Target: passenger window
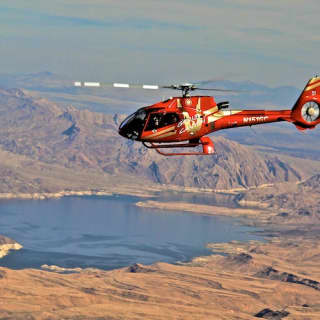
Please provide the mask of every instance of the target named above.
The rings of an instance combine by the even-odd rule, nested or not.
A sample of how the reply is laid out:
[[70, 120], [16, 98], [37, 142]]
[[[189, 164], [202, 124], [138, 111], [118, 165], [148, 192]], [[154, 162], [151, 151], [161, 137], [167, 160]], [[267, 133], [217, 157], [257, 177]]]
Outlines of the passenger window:
[[146, 129], [147, 131], [150, 130], [161, 128], [169, 125], [177, 123], [179, 120], [179, 118], [177, 114], [175, 113], [164, 113], [166, 114], [160, 113], [152, 113], [154, 114], [150, 114], [148, 123]]
[[161, 127], [162, 127], [177, 123], [179, 120], [179, 118], [177, 114], [175, 113], [167, 113], [163, 115], [161, 123]]

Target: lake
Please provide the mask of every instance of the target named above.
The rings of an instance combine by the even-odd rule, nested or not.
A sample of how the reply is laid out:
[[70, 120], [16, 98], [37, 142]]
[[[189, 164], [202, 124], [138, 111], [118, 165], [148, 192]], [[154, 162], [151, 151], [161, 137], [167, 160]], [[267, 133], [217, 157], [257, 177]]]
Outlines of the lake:
[[[123, 196], [108, 197], [67, 197], [56, 200], [1, 200], [0, 205], [0, 234], [11, 237], [25, 247], [19, 251], [13, 251], [7, 256], [0, 260], [0, 265], [14, 269], [29, 268], [40, 268], [42, 264], [55, 265], [68, 268], [75, 267], [94, 267], [107, 270], [126, 266], [136, 263], [150, 264], [159, 261], [174, 263], [180, 261], [188, 261], [196, 256], [207, 255], [211, 253], [206, 247], [207, 242], [227, 242], [233, 240], [245, 241], [263, 239], [254, 233], [255, 229], [241, 225], [231, 218], [210, 216], [181, 212], [164, 211], [137, 207], [133, 204], [141, 199]], [[202, 203], [205, 198], [192, 196], [192, 201]]]

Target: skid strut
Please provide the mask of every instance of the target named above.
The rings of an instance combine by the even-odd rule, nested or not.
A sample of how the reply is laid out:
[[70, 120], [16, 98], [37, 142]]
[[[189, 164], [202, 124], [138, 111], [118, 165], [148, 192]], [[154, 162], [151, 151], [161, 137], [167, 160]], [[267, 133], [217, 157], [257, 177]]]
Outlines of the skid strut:
[[[201, 137], [200, 139], [196, 141], [197, 142], [192, 141], [188, 143], [172, 143], [162, 144], [160, 143], [156, 144], [152, 142], [151, 141], [149, 146], [146, 142], [142, 142], [144, 146], [150, 149], [154, 149], [160, 154], [166, 156], [190, 155], [209, 155], [214, 153], [214, 145], [212, 141], [209, 137]], [[161, 151], [160, 149], [181, 148], [193, 148], [202, 145], [203, 152], [175, 152], [169, 153]]]

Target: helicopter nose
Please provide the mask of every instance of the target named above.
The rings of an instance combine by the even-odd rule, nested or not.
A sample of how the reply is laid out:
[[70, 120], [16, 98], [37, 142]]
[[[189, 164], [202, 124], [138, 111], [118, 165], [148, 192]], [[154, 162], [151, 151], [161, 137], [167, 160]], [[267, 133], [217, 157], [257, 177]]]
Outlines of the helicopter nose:
[[141, 111], [139, 111], [127, 117], [120, 125], [118, 131], [120, 135], [128, 139], [134, 140], [138, 140], [140, 136], [144, 126], [146, 113]]
[[131, 115], [125, 119], [120, 125], [118, 129], [118, 134], [126, 138], [130, 139], [130, 135], [128, 135], [130, 132], [129, 124], [132, 119], [133, 119], [133, 115]]
[[135, 130], [130, 129], [132, 128], [127, 128], [127, 126], [122, 127], [124, 128], [119, 128], [118, 133], [122, 136], [128, 139], [133, 140], [137, 140], [139, 135], [139, 132]]
[[131, 123], [121, 124], [118, 130], [119, 135], [120, 135], [128, 139], [133, 140], [137, 140], [137, 139], [139, 135], [138, 131], [133, 128], [132, 127], [130, 124]]
[[120, 127], [122, 126], [120, 126], [118, 129], [119, 136], [120, 135], [126, 138], [127, 138], [126, 134], [127, 130], [126, 131], [125, 126]]

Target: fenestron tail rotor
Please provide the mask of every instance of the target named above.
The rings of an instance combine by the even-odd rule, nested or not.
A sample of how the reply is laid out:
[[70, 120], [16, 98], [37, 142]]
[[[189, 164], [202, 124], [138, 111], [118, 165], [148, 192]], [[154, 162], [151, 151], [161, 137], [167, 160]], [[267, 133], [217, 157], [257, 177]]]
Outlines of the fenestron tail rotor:
[[126, 88], [144, 89], [149, 90], [170, 89], [174, 90], [178, 90], [182, 92], [182, 96], [185, 97], [189, 96], [190, 91], [201, 90], [205, 91], [226, 92], [239, 92], [241, 91], [224, 89], [214, 88], [201, 88], [194, 84], [188, 83], [181, 84], [165, 85], [143, 84], [116, 83], [112, 83], [90, 82], [83, 82], [77, 81], [73, 83], [75, 87], [88, 87], [92, 88], [103, 87]]
[[319, 106], [316, 102], [312, 101], [311, 101], [304, 104], [301, 110], [301, 114], [303, 119], [308, 122], [312, 122], [317, 120], [319, 118], [320, 114], [320, 110]]

